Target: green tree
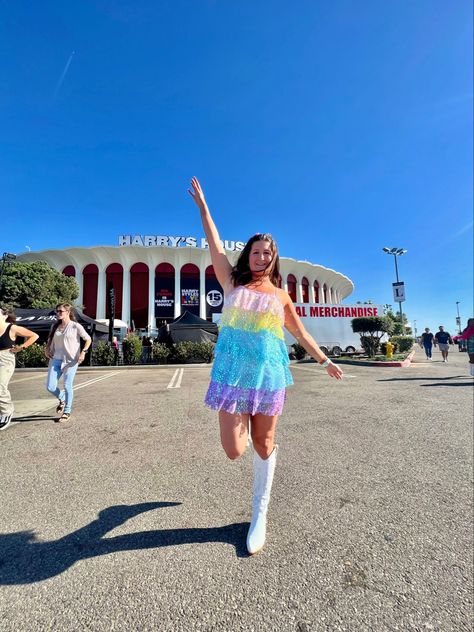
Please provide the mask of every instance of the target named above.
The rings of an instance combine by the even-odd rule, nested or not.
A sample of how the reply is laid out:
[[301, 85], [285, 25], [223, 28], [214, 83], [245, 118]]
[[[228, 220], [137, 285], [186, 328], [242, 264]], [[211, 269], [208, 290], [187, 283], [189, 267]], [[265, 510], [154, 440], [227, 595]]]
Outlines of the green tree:
[[393, 326], [391, 320], [385, 316], [383, 317], [364, 317], [352, 319], [351, 324], [353, 332], [361, 334], [361, 343], [367, 354], [371, 357], [375, 356], [380, 343], [380, 340], [385, 333], [389, 334], [392, 332]]
[[1, 302], [5, 305], [14, 308], [50, 308], [61, 302], [73, 304], [79, 294], [79, 288], [74, 278], [65, 276], [45, 262], [36, 261], [31, 263], [17, 262], [5, 268], [0, 295]]
[[386, 317], [392, 321], [393, 325], [392, 331], [393, 335], [412, 335], [412, 329], [408, 325], [408, 321], [407, 317], [405, 313], [402, 314], [403, 321], [400, 323], [400, 317], [399, 313], [394, 314], [392, 310], [387, 310]]

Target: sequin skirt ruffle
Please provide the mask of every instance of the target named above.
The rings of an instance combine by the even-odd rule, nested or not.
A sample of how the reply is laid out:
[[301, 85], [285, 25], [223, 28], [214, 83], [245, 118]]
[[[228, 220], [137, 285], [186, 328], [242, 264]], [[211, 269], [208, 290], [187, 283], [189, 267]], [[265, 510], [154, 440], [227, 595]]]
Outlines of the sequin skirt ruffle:
[[215, 358], [211, 374], [211, 382], [205, 400], [206, 405], [216, 410], [224, 410], [231, 413], [241, 413], [273, 415], [281, 413], [285, 397], [285, 387], [293, 383], [289, 367], [288, 355], [284, 342], [267, 331], [250, 332], [229, 327], [222, 327], [215, 350]]
[[211, 381], [205, 400], [206, 405], [215, 410], [222, 410], [234, 414], [261, 414], [270, 416], [279, 415], [282, 413], [286, 392], [284, 388], [277, 391], [267, 391], [260, 389], [247, 389]]

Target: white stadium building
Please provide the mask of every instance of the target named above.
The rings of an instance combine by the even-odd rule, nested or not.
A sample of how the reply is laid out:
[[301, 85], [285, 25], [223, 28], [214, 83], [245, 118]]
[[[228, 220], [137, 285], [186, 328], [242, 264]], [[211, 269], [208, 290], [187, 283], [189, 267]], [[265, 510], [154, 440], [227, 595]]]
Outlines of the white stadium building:
[[[215, 276], [206, 241], [192, 237], [121, 235], [117, 246], [77, 247], [29, 252], [18, 255], [17, 260], [25, 262], [44, 261], [65, 275], [75, 277], [80, 290], [77, 303], [88, 316], [97, 319], [109, 318], [107, 294], [113, 285], [115, 296], [115, 318], [125, 321], [129, 327], [152, 329], [179, 316], [185, 309], [203, 318], [210, 320], [222, 310], [222, 290]], [[353, 283], [347, 276], [318, 264], [280, 257], [280, 266], [282, 285], [289, 293], [295, 303], [326, 304], [337, 305], [353, 291]], [[234, 261], [243, 247], [243, 242], [227, 241], [223, 245], [229, 252], [229, 258]]]

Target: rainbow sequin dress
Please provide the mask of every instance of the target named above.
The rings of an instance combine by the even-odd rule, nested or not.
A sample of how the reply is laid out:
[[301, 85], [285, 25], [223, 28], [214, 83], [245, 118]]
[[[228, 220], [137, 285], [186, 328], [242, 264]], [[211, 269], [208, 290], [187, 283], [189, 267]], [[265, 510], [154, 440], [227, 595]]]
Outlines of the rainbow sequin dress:
[[294, 382], [289, 369], [289, 360], [283, 334], [284, 314], [283, 305], [276, 295], [253, 290], [243, 286], [236, 286], [226, 298], [220, 324], [220, 331], [215, 350], [215, 358], [211, 373], [211, 381], [205, 399], [206, 405], [215, 410], [222, 410], [232, 413], [262, 414], [271, 416], [281, 414], [285, 398], [285, 388]]

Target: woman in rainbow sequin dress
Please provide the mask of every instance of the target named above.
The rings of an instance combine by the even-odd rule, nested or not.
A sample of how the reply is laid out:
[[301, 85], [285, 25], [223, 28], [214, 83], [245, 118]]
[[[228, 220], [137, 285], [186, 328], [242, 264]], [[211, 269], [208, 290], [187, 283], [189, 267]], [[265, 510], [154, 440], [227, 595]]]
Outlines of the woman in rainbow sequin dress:
[[253, 507], [252, 518], [247, 538], [247, 549], [251, 555], [263, 549], [266, 535], [266, 517], [275, 468], [278, 447], [273, 443], [278, 417], [282, 412], [286, 387], [293, 383], [283, 331], [284, 326], [316, 361], [320, 363], [331, 377], [342, 379], [342, 371], [326, 357], [312, 337], [306, 331], [287, 292], [278, 287], [280, 279], [277, 246], [271, 235], [258, 233], [249, 239], [234, 267], [229, 263], [197, 178], [193, 178], [188, 192], [199, 207], [215, 273], [224, 291], [225, 298], [209, 388], [205, 400], [206, 405], [219, 412], [221, 443], [228, 457], [234, 460], [242, 455], [247, 445], [249, 428], [254, 449]]

